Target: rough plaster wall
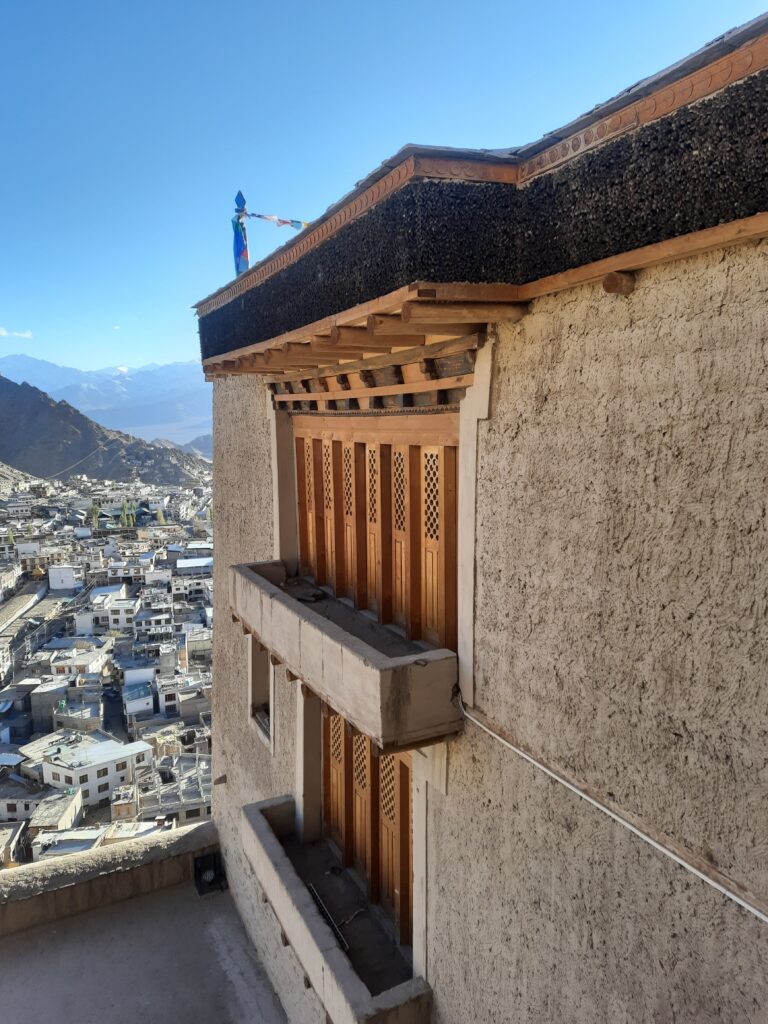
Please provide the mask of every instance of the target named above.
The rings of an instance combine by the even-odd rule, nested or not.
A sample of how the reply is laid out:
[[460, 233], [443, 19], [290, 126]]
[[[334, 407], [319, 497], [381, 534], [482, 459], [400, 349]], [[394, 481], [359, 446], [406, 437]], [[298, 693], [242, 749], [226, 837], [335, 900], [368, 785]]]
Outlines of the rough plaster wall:
[[463, 738], [449, 744], [447, 797], [429, 788], [428, 977], [434, 991], [433, 1024], [760, 1024], [768, 1014], [768, 938], [766, 926], [470, 724]]
[[295, 791], [295, 684], [288, 682], [282, 669], [277, 670], [274, 708], [275, 753], [274, 757], [260, 740], [247, 712], [246, 646], [240, 625], [232, 622], [228, 609], [227, 570], [232, 564], [273, 558], [273, 510], [271, 448], [266, 390], [254, 378], [230, 378], [215, 381], [213, 405], [214, 425], [214, 524], [215, 542], [214, 579], [216, 619], [214, 635], [213, 778], [227, 774], [227, 784], [214, 787], [213, 815], [218, 829], [229, 881], [238, 910], [291, 1021], [301, 1024], [324, 1020], [318, 1000], [301, 982], [303, 972], [291, 960], [292, 952], [281, 945], [278, 925], [269, 907], [257, 897], [257, 884], [239, 839], [242, 805]]
[[503, 329], [495, 356], [490, 419], [481, 425], [479, 440], [475, 667], [477, 706], [541, 758], [563, 769], [661, 834], [681, 843], [768, 899], [768, 831], [765, 826], [768, 785], [768, 704], [766, 690], [768, 534], [766, 520], [768, 461], [768, 242], [722, 251], [642, 272], [630, 297], [607, 296], [597, 284], [541, 299], [519, 326]]

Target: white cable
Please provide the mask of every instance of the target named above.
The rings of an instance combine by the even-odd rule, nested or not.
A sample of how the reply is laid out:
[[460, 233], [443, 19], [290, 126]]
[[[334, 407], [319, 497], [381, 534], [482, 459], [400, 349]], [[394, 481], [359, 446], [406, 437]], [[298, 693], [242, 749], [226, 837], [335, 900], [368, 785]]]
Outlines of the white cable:
[[50, 480], [59, 478], [65, 473], [85, 461], [92, 456], [105, 447], [105, 443], [102, 442], [91, 452], [76, 462], [52, 475], [38, 478], [44, 480]]
[[697, 877], [764, 923], [768, 925], [768, 915], [734, 892], [715, 880], [637, 827], [555, 771], [549, 768], [522, 749], [516, 746], [487, 726], [470, 712], [459, 697], [460, 706], [465, 717], [484, 732], [573, 793], [609, 817], [656, 850]]

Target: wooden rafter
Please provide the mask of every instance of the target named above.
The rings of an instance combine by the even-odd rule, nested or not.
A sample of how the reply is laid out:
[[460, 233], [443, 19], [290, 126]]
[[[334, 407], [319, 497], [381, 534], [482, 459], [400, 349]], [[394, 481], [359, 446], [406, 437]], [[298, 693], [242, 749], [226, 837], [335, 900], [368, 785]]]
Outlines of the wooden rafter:
[[[404, 393], [419, 393], [443, 390], [464, 389], [470, 387], [473, 381], [473, 374], [466, 374], [434, 380], [420, 381], [373, 387], [352, 388], [346, 391], [337, 393], [337, 397], [347, 399], [356, 399], [399, 395]], [[316, 393], [288, 394], [279, 393], [274, 395], [275, 404], [293, 404], [297, 402], [306, 402], [308, 398], [322, 402], [334, 399], [332, 392], [320, 394]]]
[[[433, 360], [459, 354], [479, 347], [483, 341], [483, 336], [474, 334], [457, 339], [416, 347], [403, 352], [391, 353], [344, 364], [345, 375], [361, 369], [380, 369], [394, 365], [402, 366], [420, 362], [426, 358]], [[327, 371], [316, 369], [306, 374], [292, 373], [279, 378], [270, 378], [274, 381], [279, 379], [287, 383], [302, 379], [326, 380]]]

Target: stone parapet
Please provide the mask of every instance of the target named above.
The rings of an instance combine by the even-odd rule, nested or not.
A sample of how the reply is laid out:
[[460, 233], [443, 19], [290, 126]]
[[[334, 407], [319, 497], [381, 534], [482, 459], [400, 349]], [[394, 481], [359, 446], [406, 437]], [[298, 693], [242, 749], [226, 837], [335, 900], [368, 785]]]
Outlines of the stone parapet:
[[418, 649], [409, 654], [395, 657], [380, 651], [283, 589], [288, 574], [282, 561], [232, 566], [229, 575], [229, 598], [231, 610], [264, 647], [349, 722], [384, 750], [413, 748], [462, 730], [463, 720], [453, 692], [458, 682], [457, 655], [446, 649]]
[[[339, 946], [330, 927], [324, 920], [282, 846], [280, 839], [292, 833], [295, 814], [294, 800], [286, 796], [245, 806], [242, 811], [241, 828], [244, 850], [262, 890], [262, 901], [268, 904], [275, 918], [275, 927], [280, 929], [283, 947], [292, 949], [303, 973], [294, 983], [313, 987], [332, 1024], [427, 1024], [430, 1018], [431, 989], [423, 978], [414, 978], [373, 997]], [[287, 962], [294, 963], [293, 958], [286, 957]]]
[[193, 864], [195, 857], [218, 848], [218, 838], [214, 823], [207, 822], [100, 848], [88, 853], [65, 856], [0, 872], [0, 937], [190, 880], [193, 876]]

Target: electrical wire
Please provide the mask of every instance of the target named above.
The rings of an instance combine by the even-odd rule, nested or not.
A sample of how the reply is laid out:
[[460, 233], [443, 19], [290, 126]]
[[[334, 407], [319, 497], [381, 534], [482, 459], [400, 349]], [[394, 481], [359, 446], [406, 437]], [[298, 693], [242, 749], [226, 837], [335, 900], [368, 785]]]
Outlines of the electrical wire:
[[746, 899], [716, 880], [627, 820], [577, 785], [571, 782], [555, 770], [551, 769], [528, 753], [492, 729], [468, 709], [459, 695], [458, 699], [459, 705], [465, 717], [485, 733], [554, 780], [629, 831], [644, 842], [689, 872], [760, 920], [763, 924], [768, 924], [768, 915]]

